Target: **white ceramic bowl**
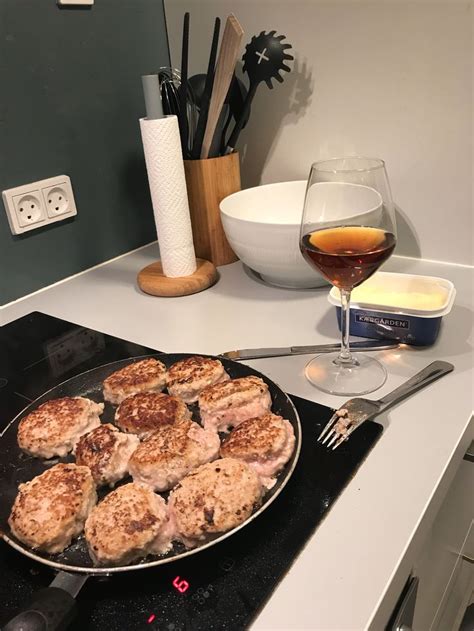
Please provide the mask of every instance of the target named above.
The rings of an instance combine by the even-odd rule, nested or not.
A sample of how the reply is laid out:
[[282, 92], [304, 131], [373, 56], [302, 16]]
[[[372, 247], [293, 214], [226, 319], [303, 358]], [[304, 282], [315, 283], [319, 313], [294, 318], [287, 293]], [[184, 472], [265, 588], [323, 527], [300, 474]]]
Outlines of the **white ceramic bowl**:
[[299, 248], [299, 232], [307, 181], [298, 181], [269, 184], [243, 190], [226, 197], [220, 204], [221, 216], [223, 227], [230, 245], [235, 252], [246, 265], [259, 274], [267, 282], [278, 286], [294, 288], [307, 288], [324, 286], [328, 283], [304, 260]]

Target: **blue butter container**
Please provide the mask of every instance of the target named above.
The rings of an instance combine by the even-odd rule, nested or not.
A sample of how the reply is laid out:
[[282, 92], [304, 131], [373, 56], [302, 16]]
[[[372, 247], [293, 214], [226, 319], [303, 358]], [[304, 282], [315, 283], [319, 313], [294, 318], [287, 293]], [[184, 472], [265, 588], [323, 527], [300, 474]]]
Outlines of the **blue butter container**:
[[[453, 305], [456, 291], [453, 284], [448, 280], [435, 277], [396, 273], [378, 272], [352, 292], [350, 315], [350, 335], [375, 339], [389, 339], [412, 345], [427, 346], [434, 343], [439, 333], [443, 317], [449, 314]], [[328, 298], [330, 303], [336, 306], [339, 329], [341, 328], [341, 311], [339, 290], [333, 286]]]

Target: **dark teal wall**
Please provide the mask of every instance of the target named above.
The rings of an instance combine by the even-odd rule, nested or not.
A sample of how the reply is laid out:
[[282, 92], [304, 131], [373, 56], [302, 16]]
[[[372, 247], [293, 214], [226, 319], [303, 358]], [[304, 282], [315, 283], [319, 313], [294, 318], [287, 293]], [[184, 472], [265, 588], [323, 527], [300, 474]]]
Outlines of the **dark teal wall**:
[[0, 305], [151, 241], [156, 238], [141, 143], [138, 119], [144, 112], [140, 76], [169, 64], [169, 58], [162, 0], [97, 0], [91, 9], [59, 9], [55, 0], [0, 0], [0, 190], [65, 173], [71, 177], [78, 213], [76, 218], [18, 236], [11, 236], [2, 202], [0, 197]]

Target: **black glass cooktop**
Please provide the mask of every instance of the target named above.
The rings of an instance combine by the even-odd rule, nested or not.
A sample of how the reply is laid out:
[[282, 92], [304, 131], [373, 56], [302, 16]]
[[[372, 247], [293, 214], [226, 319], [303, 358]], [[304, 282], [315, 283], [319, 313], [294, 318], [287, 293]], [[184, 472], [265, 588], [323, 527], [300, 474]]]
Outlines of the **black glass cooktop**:
[[[192, 557], [164, 566], [102, 579], [90, 578], [77, 597], [78, 616], [70, 628], [76, 631], [96, 630], [106, 628], [110, 631], [157, 630], [235, 631], [247, 628], [271, 595], [323, 518], [379, 437], [383, 427], [368, 421], [353, 436], [350, 441], [335, 452], [328, 452], [316, 443], [316, 435], [333, 412], [328, 408], [292, 395], [301, 420], [303, 435], [301, 455], [292, 478], [280, 496], [259, 518], [225, 541]], [[74, 375], [99, 365], [132, 356], [142, 355], [157, 350], [144, 347], [38, 313], [33, 313], [0, 329], [0, 432], [19, 411], [43, 392]], [[53, 571], [30, 560], [0, 541], [0, 628], [39, 589], [48, 585], [54, 577]], [[317, 607], [317, 603], [303, 603], [307, 607]]]

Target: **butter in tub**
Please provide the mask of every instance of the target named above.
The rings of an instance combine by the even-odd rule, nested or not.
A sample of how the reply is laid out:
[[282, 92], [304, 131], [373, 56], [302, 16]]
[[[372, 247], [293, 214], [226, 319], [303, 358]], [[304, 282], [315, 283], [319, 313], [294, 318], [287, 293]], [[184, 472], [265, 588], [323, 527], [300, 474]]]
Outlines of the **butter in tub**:
[[[455, 288], [449, 280], [435, 277], [396, 273], [378, 272], [353, 291], [351, 297], [350, 335], [375, 339], [392, 339], [412, 345], [428, 345], [433, 344], [439, 333], [442, 317], [450, 313], [455, 297]], [[328, 295], [329, 302], [336, 306], [339, 328], [341, 315], [339, 290], [334, 286]]]

